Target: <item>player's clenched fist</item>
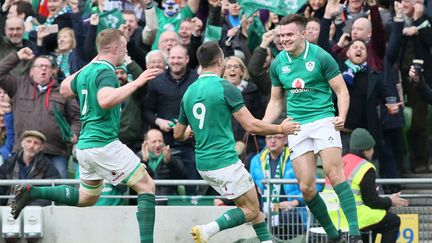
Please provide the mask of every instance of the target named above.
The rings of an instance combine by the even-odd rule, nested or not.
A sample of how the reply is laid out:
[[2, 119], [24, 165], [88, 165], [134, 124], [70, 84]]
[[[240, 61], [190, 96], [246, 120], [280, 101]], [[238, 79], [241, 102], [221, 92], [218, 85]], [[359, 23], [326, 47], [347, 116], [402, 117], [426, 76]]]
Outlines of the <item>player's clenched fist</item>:
[[345, 120], [342, 118], [338, 116], [336, 116], [335, 118], [334, 116], [333, 122], [334, 126], [337, 131], [341, 130], [344, 126]]

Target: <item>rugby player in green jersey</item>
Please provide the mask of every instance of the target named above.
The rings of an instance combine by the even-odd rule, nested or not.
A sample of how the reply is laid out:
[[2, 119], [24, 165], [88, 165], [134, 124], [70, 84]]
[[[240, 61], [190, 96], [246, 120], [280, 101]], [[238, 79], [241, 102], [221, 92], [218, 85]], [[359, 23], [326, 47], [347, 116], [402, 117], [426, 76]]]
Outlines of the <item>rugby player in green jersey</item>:
[[146, 171], [139, 158], [126, 146], [118, 140], [119, 131], [121, 102], [146, 83], [161, 72], [157, 69], [149, 69], [144, 72], [134, 81], [120, 87], [115, 71], [115, 66], [123, 65], [123, 59], [127, 51], [126, 47], [127, 43], [125, 38], [119, 30], [113, 29], [106, 29], [98, 34], [96, 41], [98, 49], [98, 56], [84, 68], [64, 80], [61, 85], [60, 93], [67, 98], [79, 97], [82, 127], [77, 145], [76, 156], [78, 160], [81, 180], [79, 189], [65, 185], [50, 187], [17, 186], [14, 202], [12, 206], [12, 213], [16, 219], [29, 200], [38, 199], [45, 199], [72, 206], [86, 207], [94, 205], [101, 194], [104, 179], [115, 185], [123, 182], [138, 193], [138, 203], [136, 216], [139, 224], [141, 243], [153, 243], [153, 234], [155, 215], [155, 186], [153, 181]]
[[196, 166], [201, 176], [219, 193], [234, 201], [237, 207], [226, 212], [216, 220], [204, 225], [197, 225], [192, 228], [192, 234], [196, 243], [208, 242], [209, 238], [217, 232], [251, 221], [256, 232], [261, 242], [271, 242], [271, 237], [263, 216], [260, 212], [257, 194], [252, 178], [237, 155], [231, 124], [232, 115], [248, 132], [263, 135], [296, 133], [300, 125], [287, 118], [279, 125], [270, 124], [254, 118], [244, 104], [242, 96], [239, 90], [226, 80], [221, 78], [224, 57], [222, 51], [216, 42], [206, 42], [197, 50], [197, 58], [202, 68], [202, 74], [188, 89], [184, 95], [181, 104], [178, 122], [174, 129], [174, 138], [182, 141], [187, 139], [192, 128], [195, 139]]
[[[301, 128], [299, 133], [288, 136], [288, 141], [291, 152], [291, 159], [305, 202], [325, 230], [328, 236], [328, 242], [346, 242], [331, 221], [324, 202], [317, 192], [315, 183], [316, 177], [316, 159], [318, 155], [322, 159], [325, 173], [337, 193], [343, 210], [349, 222], [350, 242], [361, 242], [355, 203], [353, 194], [349, 185], [345, 178], [342, 165], [340, 129], [343, 128], [349, 104], [349, 95], [338, 66], [336, 62], [331, 55], [318, 46], [305, 41], [305, 20], [303, 16], [292, 14], [281, 19], [279, 33], [284, 50], [280, 52], [271, 65], [270, 74], [272, 82], [271, 97], [263, 120], [271, 122], [279, 117], [286, 98], [287, 116], [300, 123]], [[332, 100], [332, 89], [337, 96], [338, 116], [335, 116], [335, 109]]]

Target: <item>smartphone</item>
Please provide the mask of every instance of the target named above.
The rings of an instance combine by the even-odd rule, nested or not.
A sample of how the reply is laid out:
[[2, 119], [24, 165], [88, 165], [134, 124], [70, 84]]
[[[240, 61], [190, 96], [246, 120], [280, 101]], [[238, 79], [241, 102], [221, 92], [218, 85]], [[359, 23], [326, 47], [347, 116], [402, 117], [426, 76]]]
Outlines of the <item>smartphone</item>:
[[412, 64], [413, 64], [415, 72], [416, 77], [417, 76], [420, 76], [422, 72], [422, 68], [424, 61], [420, 59], [414, 59]]
[[348, 35], [347, 37], [346, 35], [346, 40], [350, 42], [352, 41], [352, 39], [350, 35]]
[[54, 25], [47, 25], [47, 32], [51, 34], [56, 33], [58, 33], [59, 29], [57, 24], [52, 24]]

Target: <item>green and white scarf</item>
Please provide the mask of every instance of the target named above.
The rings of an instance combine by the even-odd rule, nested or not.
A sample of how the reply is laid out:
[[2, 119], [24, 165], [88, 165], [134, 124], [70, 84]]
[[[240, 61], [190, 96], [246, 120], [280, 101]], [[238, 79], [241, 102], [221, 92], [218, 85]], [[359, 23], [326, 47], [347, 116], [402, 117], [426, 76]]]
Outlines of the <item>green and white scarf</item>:
[[163, 154], [161, 153], [159, 156], [153, 153], [154, 152], [149, 152], [148, 165], [156, 174], [156, 170], [164, 158]]

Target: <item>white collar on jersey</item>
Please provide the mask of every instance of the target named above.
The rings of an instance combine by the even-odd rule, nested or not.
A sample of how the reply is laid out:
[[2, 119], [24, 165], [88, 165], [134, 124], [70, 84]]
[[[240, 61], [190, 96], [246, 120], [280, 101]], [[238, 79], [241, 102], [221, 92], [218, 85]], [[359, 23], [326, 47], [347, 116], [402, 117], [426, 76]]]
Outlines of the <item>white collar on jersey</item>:
[[[307, 41], [305, 41], [305, 49], [303, 57], [304, 61], [308, 55], [309, 49], [309, 45], [311, 44]], [[288, 53], [287, 51], [286, 54], [286, 55], [290, 63], [291, 61], [292, 63], [292, 60], [289, 54]]]

